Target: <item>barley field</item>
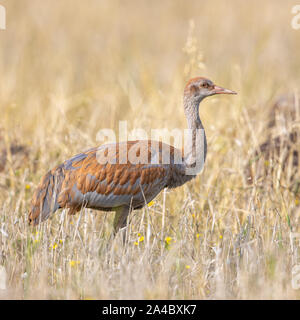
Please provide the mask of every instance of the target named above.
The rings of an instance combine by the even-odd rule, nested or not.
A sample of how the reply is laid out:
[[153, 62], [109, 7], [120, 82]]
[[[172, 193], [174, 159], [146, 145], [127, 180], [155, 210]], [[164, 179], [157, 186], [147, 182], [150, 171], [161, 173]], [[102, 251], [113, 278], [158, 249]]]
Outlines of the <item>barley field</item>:
[[[299, 105], [300, 31], [291, 27], [293, 1], [272, 0], [232, 1], [168, 0], [161, 1], [81, 0], [1, 0], [0, 4], [6, 8], [6, 29], [0, 31], [0, 299], [300, 299], [300, 260], [297, 255], [300, 237], [299, 167], [292, 176], [291, 160], [285, 166], [279, 161], [263, 160], [264, 174], [249, 184], [244, 169], [251, 161], [254, 150], [270, 136], [269, 119], [274, 104], [283, 95], [293, 95], [295, 105]], [[129, 220], [127, 242], [123, 245], [120, 235], [111, 240], [113, 213], [84, 209], [76, 215], [70, 217], [65, 210], [60, 210], [45, 222], [36, 227], [29, 226], [27, 217], [32, 195], [42, 176], [50, 169], [73, 155], [99, 144], [96, 133], [105, 127], [118, 131], [120, 121], [127, 120], [128, 131], [141, 127], [150, 133], [152, 128], [184, 129], [186, 125], [182, 104], [183, 89], [187, 80], [194, 76], [205, 76], [220, 85], [238, 92], [237, 96], [217, 96], [206, 99], [200, 106], [200, 114], [208, 140], [208, 153], [204, 169], [197, 178], [177, 189], [164, 191], [149, 205], [132, 213]], [[297, 119], [287, 125], [300, 128]], [[282, 132], [275, 124], [275, 132]]]

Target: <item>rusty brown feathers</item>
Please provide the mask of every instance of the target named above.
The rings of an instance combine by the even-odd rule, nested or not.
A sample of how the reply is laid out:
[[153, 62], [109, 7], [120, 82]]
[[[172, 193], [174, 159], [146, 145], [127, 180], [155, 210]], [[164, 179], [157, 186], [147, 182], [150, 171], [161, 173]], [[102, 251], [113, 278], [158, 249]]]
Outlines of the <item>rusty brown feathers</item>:
[[[127, 154], [134, 145], [139, 144], [136, 152], [144, 155], [145, 159], [141, 159], [141, 164], [131, 164], [127, 159], [126, 163], [118, 163], [122, 156], [119, 144], [116, 145], [116, 161], [110, 159], [107, 150], [103, 149], [103, 155], [108, 156], [107, 163], [103, 164], [99, 163], [97, 156], [98, 148], [92, 149], [78, 155], [49, 171], [42, 179], [38, 187], [33, 196], [29, 216], [30, 223], [35, 224], [48, 218], [49, 214], [55, 211], [59, 208], [70, 208], [69, 214], [73, 214], [80, 210], [83, 206], [103, 210], [113, 210], [113, 208], [123, 204], [118, 201], [118, 197], [124, 196], [128, 196], [132, 198], [132, 204], [133, 208], [143, 206], [148, 199], [152, 197], [151, 191], [158, 180], [163, 182], [165, 187], [168, 183], [168, 177], [166, 168], [162, 166], [148, 166], [144, 164], [151, 161], [152, 154], [151, 141], [127, 141]], [[111, 201], [113, 205], [106, 204], [105, 201], [92, 201], [88, 195], [92, 193], [107, 196], [115, 197], [115, 202]], [[174, 149], [172, 146], [170, 150], [171, 157], [174, 157]], [[162, 164], [162, 156], [160, 153], [159, 163]], [[158, 148], [162, 149], [161, 141]]]

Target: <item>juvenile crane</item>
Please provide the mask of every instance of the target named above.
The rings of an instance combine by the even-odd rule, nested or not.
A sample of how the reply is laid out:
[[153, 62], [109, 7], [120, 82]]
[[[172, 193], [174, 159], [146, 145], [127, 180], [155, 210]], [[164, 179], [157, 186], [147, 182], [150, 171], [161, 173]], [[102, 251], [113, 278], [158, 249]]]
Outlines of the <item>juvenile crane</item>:
[[[45, 220], [59, 208], [69, 208], [69, 214], [74, 214], [85, 207], [105, 211], [115, 211], [114, 224], [114, 233], [126, 226], [128, 213], [135, 209], [139, 209], [156, 197], [165, 188], [174, 188], [182, 185], [195, 177], [201, 168], [195, 167], [191, 155], [200, 148], [200, 155], [204, 163], [207, 151], [207, 144], [204, 129], [199, 116], [199, 104], [204, 98], [217, 94], [236, 94], [236, 92], [217, 86], [211, 81], [202, 77], [197, 77], [189, 80], [184, 89], [183, 105], [188, 127], [191, 131], [192, 138], [190, 146], [191, 150], [180, 150], [164, 143], [151, 140], [128, 141], [112, 144], [108, 144], [88, 150], [73, 157], [49, 171], [42, 179], [33, 196], [29, 216], [29, 223], [35, 225]], [[130, 163], [128, 155], [133, 152], [141, 158], [139, 163]], [[200, 147], [198, 146], [197, 129], [202, 129], [203, 137]], [[197, 168], [192, 174], [187, 174], [187, 169], [193, 167]], [[167, 151], [170, 159], [167, 164], [163, 160]], [[178, 158], [182, 160], [177, 162]]]

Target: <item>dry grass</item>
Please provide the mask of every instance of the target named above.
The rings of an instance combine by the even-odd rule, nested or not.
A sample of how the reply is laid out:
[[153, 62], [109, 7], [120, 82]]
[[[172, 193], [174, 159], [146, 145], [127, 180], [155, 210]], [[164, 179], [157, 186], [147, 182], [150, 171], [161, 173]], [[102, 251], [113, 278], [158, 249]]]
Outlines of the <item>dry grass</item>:
[[[273, 299], [282, 298], [299, 299], [300, 291], [291, 287], [292, 268], [295, 262], [290, 232], [300, 232], [298, 199], [278, 181], [261, 187], [249, 187], [244, 182], [243, 167], [251, 152], [265, 137], [266, 116], [276, 96], [299, 89], [300, 53], [299, 32], [290, 27], [292, 1], [180, 1], [168, 0], [154, 3], [147, 1], [99, 1], [1, 0], [7, 11], [7, 31], [0, 31], [0, 111], [1, 143], [8, 152], [5, 169], [0, 175], [0, 263], [7, 272], [7, 290], [0, 290], [1, 298], [34, 299], [167, 299], [262, 298]], [[182, 187], [159, 196], [152, 207], [135, 211], [131, 217], [128, 244], [122, 248], [119, 236], [112, 244], [108, 241], [112, 226], [112, 214], [84, 209], [78, 216], [69, 217], [63, 212], [56, 213], [52, 219], [36, 228], [27, 226], [27, 213], [31, 195], [41, 176], [50, 168], [82, 150], [97, 145], [96, 134], [100, 128], [118, 129], [118, 120], [128, 120], [129, 130], [136, 128], [185, 128], [185, 122], [181, 105], [184, 82], [194, 75], [205, 75], [219, 84], [237, 91], [239, 96], [207, 99], [202, 105], [201, 114], [208, 135], [208, 156], [204, 171], [198, 178]], [[8, 148], [17, 141], [29, 148], [29, 155], [16, 167]]]

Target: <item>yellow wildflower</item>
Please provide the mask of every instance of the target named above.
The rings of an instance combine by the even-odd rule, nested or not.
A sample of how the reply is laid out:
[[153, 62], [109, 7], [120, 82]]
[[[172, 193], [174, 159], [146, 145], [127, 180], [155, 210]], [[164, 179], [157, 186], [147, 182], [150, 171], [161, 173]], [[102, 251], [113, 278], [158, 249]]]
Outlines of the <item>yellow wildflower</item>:
[[267, 159], [264, 163], [264, 164], [267, 168], [270, 164], [270, 163]]
[[141, 236], [138, 240], [139, 242], [143, 242], [144, 240], [144, 236]]
[[28, 184], [26, 184], [25, 187], [26, 190], [28, 190], [32, 187]]
[[148, 203], [148, 207], [150, 207], [154, 205], [155, 203], [153, 200]]
[[165, 242], [168, 246], [171, 242], [172, 240], [172, 237], [167, 237], [165, 238]]
[[54, 243], [52, 246], [51, 245], [49, 249], [52, 250], [50, 249], [55, 250], [56, 249], [58, 245], [56, 244], [58, 243]]
[[138, 242], [134, 242], [134, 245], [138, 246]]
[[80, 261], [71, 260], [69, 263], [71, 267], [74, 267], [78, 265], [79, 263], [80, 265]]
[[196, 235], [197, 240], [200, 236], [200, 234], [198, 232]]
[[190, 269], [190, 265], [186, 265], [185, 267], [186, 269]]

